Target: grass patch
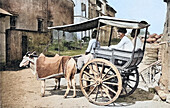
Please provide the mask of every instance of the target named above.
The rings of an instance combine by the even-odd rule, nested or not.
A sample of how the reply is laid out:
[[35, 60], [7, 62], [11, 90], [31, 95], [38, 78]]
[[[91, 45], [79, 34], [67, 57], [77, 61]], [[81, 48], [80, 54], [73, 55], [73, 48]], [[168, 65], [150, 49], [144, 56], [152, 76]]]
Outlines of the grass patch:
[[83, 54], [85, 53], [86, 48], [82, 48], [81, 50], [72, 50], [60, 51], [60, 54], [59, 53], [59, 51], [52, 50], [48, 51], [49, 52], [45, 55], [50, 56], [54, 56], [55, 54], [59, 54], [59, 55], [64, 56], [71, 56]]
[[47, 56], [51, 56], [51, 57], [55, 55], [56, 54], [58, 54], [62, 56], [71, 56], [83, 54], [85, 53], [85, 51], [87, 48], [88, 43], [84, 44], [83, 44], [80, 42], [70, 42], [62, 41], [62, 39], [59, 45], [59, 46], [58, 48], [58, 43], [59, 42], [55, 41], [49, 46], [48, 51], [44, 54]]

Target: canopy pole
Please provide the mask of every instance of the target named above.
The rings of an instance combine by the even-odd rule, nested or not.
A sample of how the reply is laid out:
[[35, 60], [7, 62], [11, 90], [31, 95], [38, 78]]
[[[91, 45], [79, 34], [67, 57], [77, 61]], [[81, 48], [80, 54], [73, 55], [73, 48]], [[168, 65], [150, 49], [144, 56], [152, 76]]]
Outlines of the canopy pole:
[[135, 50], [137, 41], [137, 31], [138, 29], [135, 30], [135, 31], [134, 44], [134, 49], [132, 50]]
[[131, 61], [134, 57], [135, 49], [136, 48], [137, 36], [137, 30], [139, 29], [136, 29], [135, 32], [134, 43], [134, 47], [132, 52]]
[[111, 26], [111, 30], [110, 35], [108, 47], [110, 46], [112, 37], [113, 27], [114, 26]]
[[148, 29], [148, 27], [146, 27], [145, 36], [143, 48], [143, 52], [145, 52], [146, 41]]
[[59, 29], [58, 31], [58, 53], [60, 56], [60, 52], [59, 41]]
[[99, 36], [100, 24], [100, 22], [98, 22], [97, 34], [96, 39], [97, 43], [96, 41], [95, 49], [97, 46], [97, 44]]

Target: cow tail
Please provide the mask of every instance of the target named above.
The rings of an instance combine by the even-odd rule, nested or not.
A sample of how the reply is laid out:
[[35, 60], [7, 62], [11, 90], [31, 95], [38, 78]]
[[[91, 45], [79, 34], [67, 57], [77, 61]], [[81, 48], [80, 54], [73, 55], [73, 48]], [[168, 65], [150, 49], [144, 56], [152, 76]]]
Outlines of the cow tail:
[[[70, 80], [74, 78], [75, 74], [77, 73], [76, 62], [74, 64], [74, 66], [71, 71], [71, 73]], [[74, 59], [72, 60], [76, 61]]]

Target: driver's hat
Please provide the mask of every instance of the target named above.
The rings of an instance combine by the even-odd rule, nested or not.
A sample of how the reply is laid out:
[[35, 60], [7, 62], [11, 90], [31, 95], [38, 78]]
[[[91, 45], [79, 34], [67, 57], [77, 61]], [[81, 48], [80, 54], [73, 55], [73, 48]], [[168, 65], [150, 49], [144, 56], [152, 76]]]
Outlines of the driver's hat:
[[123, 34], [127, 33], [127, 32], [126, 28], [120, 28], [119, 27], [118, 32], [125, 33]]

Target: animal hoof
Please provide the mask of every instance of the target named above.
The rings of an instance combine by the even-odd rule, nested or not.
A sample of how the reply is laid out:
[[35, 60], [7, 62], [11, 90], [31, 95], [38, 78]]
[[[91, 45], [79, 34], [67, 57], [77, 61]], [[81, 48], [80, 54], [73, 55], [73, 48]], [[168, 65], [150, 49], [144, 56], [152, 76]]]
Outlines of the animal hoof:
[[76, 94], [75, 96], [72, 96], [72, 98], [76, 98]]
[[45, 95], [46, 94], [41, 94], [41, 97], [44, 97]]
[[67, 96], [64, 96], [64, 98], [67, 98]]

